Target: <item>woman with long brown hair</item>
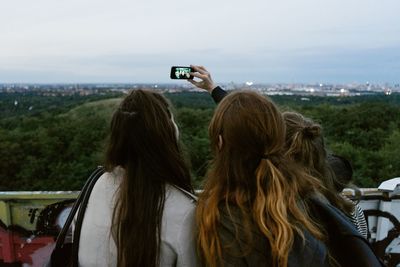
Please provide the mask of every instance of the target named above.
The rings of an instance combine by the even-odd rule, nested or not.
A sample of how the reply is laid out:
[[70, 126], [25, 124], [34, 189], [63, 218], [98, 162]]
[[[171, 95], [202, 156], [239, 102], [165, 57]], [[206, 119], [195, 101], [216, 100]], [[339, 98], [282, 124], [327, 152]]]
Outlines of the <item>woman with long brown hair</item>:
[[197, 210], [198, 236], [199, 251], [204, 264], [208, 266], [326, 266], [329, 262], [325, 245], [322, 241], [324, 236], [319, 227], [309, 216], [307, 199], [321, 187], [319, 181], [303, 171], [294, 164], [286, 160], [284, 152], [286, 129], [282, 115], [272, 101], [255, 92], [245, 91], [228, 94], [220, 103], [216, 109], [209, 127], [209, 135], [214, 158], [208, 174], [204, 190], [200, 197]]
[[283, 117], [285, 121], [287, 130], [286, 133], [286, 155], [293, 160], [301, 164], [309, 174], [319, 179], [324, 185], [322, 193], [329, 201], [333, 205], [338, 208], [344, 213], [348, 215], [352, 212], [353, 208], [352, 204], [344, 199], [336, 193], [336, 189], [334, 184], [335, 180], [335, 175], [327, 161], [327, 153], [321, 125], [312, 121], [311, 119], [305, 117], [299, 113], [295, 112], [283, 112]]
[[298, 113], [294, 112], [284, 112], [283, 116], [286, 123], [287, 130], [286, 135], [286, 153], [289, 158], [299, 163], [312, 175], [320, 180], [324, 186], [321, 192], [329, 201], [333, 205], [342, 211], [351, 221], [360, 233], [366, 238], [366, 223], [363, 215], [352, 201], [343, 197], [337, 189], [340, 177], [337, 176], [328, 161], [328, 156], [322, 131], [322, 127], [318, 124]]
[[197, 266], [194, 232], [195, 199], [188, 169], [184, 161], [178, 140], [178, 131], [167, 101], [163, 96], [156, 92], [143, 90], [133, 90], [124, 99], [112, 117], [109, 139], [105, 156], [105, 166], [107, 171], [97, 182], [90, 197], [82, 227], [79, 252], [79, 265], [84, 266], [152, 267], [159, 266]]

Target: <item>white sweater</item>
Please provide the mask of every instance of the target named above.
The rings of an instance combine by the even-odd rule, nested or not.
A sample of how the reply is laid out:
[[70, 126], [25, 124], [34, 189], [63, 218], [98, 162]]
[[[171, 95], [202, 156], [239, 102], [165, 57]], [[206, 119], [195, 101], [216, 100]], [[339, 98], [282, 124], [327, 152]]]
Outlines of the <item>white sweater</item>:
[[[113, 172], [103, 174], [96, 183], [91, 194], [85, 214], [82, 226], [79, 249], [79, 265], [83, 267], [102, 266], [116, 266], [117, 252], [114, 240], [110, 233], [110, 229], [113, 210], [115, 202], [115, 195], [123, 175], [123, 169], [117, 169]], [[163, 213], [161, 233], [161, 245], [160, 266], [199, 266], [196, 254], [195, 231], [195, 201], [186, 194], [173, 186], [166, 185], [166, 196]]]

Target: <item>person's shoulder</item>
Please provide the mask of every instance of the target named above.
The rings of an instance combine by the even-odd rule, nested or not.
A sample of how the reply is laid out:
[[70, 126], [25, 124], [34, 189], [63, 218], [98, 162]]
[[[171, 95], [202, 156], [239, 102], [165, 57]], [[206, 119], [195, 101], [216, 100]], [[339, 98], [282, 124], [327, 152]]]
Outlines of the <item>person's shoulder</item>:
[[289, 262], [288, 266], [306, 266], [310, 267], [315, 266], [329, 266], [329, 262], [328, 249], [326, 245], [320, 240], [314, 237], [311, 233], [304, 229], [303, 231], [304, 239], [297, 234], [295, 236], [294, 243], [289, 255]]
[[163, 215], [163, 220], [170, 225], [174, 225], [174, 227], [181, 227], [179, 226], [188, 222], [185, 221], [190, 220], [188, 221], [194, 220], [196, 205], [196, 200], [187, 193], [176, 187], [171, 185], [166, 185], [165, 196], [164, 208]]
[[104, 172], [100, 177], [96, 183], [93, 189], [93, 191], [99, 191], [97, 190], [104, 191], [113, 190], [117, 187], [118, 187], [123, 177], [123, 169], [118, 167], [119, 168], [115, 168], [112, 172]]
[[186, 193], [175, 187], [171, 185], [167, 185], [165, 192], [166, 193], [165, 198], [163, 214], [163, 221], [164, 229], [162, 233], [162, 241], [169, 243], [178, 251], [182, 246], [182, 242], [188, 242], [185, 238], [181, 238], [187, 236], [192, 236], [194, 232], [195, 223], [195, 219], [196, 201]]
[[173, 185], [167, 184], [165, 189], [166, 193], [165, 201], [166, 205], [172, 204], [175, 207], [190, 209], [196, 206], [197, 201], [197, 197], [193, 194], [183, 189]]

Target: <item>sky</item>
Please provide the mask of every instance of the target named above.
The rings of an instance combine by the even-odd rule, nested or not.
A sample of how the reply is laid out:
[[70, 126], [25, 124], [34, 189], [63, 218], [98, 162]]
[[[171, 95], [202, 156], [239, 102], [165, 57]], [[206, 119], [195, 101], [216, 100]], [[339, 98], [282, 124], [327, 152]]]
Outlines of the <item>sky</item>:
[[169, 75], [170, 67], [174, 65], [203, 65], [208, 69], [216, 82], [297, 82], [340, 83], [349, 82], [400, 83], [400, 1], [396, 0], [231, 0], [203, 0], [199, 1], [169, 0], [112, 0], [3, 0], [0, 9], [0, 83], [61, 83], [119, 82], [123, 83], [170, 82]]

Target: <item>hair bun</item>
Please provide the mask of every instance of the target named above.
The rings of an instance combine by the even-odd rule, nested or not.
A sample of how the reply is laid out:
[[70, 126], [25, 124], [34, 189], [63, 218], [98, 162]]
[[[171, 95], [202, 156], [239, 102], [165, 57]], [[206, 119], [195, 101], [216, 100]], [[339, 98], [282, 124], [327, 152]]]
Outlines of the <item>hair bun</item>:
[[307, 126], [303, 128], [303, 134], [308, 137], [311, 138], [315, 138], [321, 135], [321, 127], [318, 125], [314, 125], [310, 126]]

